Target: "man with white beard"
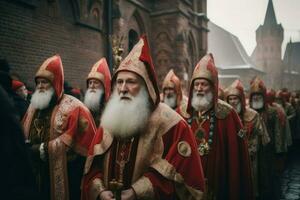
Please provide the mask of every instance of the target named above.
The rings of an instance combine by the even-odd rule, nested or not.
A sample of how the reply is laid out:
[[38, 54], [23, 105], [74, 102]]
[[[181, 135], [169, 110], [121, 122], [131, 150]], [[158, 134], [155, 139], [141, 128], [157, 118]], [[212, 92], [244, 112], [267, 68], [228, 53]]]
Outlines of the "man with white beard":
[[253, 189], [250, 165], [250, 160], [248, 152], [247, 143], [245, 139], [245, 132], [242, 128], [242, 124], [237, 114], [231, 106], [218, 98], [218, 74], [212, 54], [208, 54], [202, 58], [196, 66], [193, 72], [189, 92], [189, 99], [187, 109], [190, 116], [187, 120], [190, 124], [197, 141], [199, 155], [201, 159], [206, 181], [206, 199], [210, 200], [231, 199], [253, 199]]
[[285, 147], [283, 139], [283, 132], [281, 129], [280, 118], [276, 109], [273, 107], [267, 104], [267, 93], [266, 88], [262, 80], [257, 77], [250, 82], [250, 88], [249, 101], [250, 107], [257, 111], [261, 117], [264, 121], [268, 133], [270, 138], [270, 143], [260, 149], [258, 153], [258, 168], [260, 176], [259, 177], [259, 194], [261, 199], [279, 199], [280, 195], [280, 175], [276, 170], [276, 158], [279, 153], [283, 153], [285, 151]]
[[87, 90], [85, 94], [84, 100], [84, 104], [88, 107], [93, 116], [93, 118], [97, 127], [99, 126], [100, 122], [101, 115], [104, 108], [105, 104], [108, 100], [110, 95], [111, 85], [110, 87], [111, 78], [110, 71], [107, 63], [105, 58], [101, 58], [98, 62], [95, 63], [87, 77]]
[[187, 117], [186, 111], [187, 103], [187, 97], [182, 93], [181, 82], [174, 72], [172, 68], [166, 76], [163, 82], [162, 89], [163, 93], [161, 95], [161, 102], [163, 102], [169, 106], [182, 116]]
[[264, 146], [270, 142], [270, 139], [268, 134], [264, 123], [259, 114], [254, 110], [250, 108], [246, 107], [246, 100], [244, 92], [244, 88], [240, 80], [235, 80], [225, 91], [225, 99], [236, 111], [239, 115], [244, 127], [246, 133], [246, 137], [248, 142], [248, 150], [250, 155], [251, 161], [251, 167], [253, 178], [253, 186], [255, 193], [256, 199], [259, 195], [258, 185], [258, 180], [257, 157], [258, 149], [262, 148], [262, 144]]
[[80, 183], [84, 162], [84, 158], [87, 154], [88, 148], [95, 134], [96, 130], [92, 117], [88, 109], [78, 100], [71, 96], [64, 94], [63, 87], [64, 79], [63, 68], [60, 56], [56, 55], [47, 59], [38, 70], [35, 76], [36, 89], [31, 99], [31, 103], [22, 121], [23, 125], [26, 142], [30, 150], [33, 162], [33, 169], [41, 199], [80, 199]]
[[196, 147], [196, 142], [188, 125], [177, 113], [164, 104], [160, 103], [160, 99], [157, 80], [145, 35], [139, 41], [128, 55], [122, 62], [113, 77], [113, 94], [108, 102], [101, 119], [101, 124], [91, 146], [90, 153], [85, 166], [85, 175], [83, 179], [83, 191], [82, 200], [91, 199], [99, 199], [103, 200], [118, 199], [126, 200], [131, 199], [202, 199], [202, 194], [204, 190], [204, 179], [201, 164]]

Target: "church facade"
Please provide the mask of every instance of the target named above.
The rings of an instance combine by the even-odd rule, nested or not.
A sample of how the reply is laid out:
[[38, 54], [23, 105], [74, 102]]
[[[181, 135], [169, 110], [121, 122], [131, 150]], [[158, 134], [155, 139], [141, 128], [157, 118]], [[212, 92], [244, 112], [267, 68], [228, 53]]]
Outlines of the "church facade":
[[55, 54], [61, 55], [65, 71], [65, 78], [72, 86], [84, 88], [86, 76], [92, 65], [102, 57], [106, 57], [112, 69], [113, 63], [113, 53], [111, 49], [114, 38], [124, 38], [119, 42], [124, 52], [120, 56], [125, 57], [138, 39], [143, 34], [148, 35], [153, 60], [161, 83], [168, 70], [172, 67], [186, 86], [196, 62], [207, 52], [207, 33], [206, 0], [166, 0], [162, 1], [144, 0], [76, 0], [72, 1], [62, 0], [33, 0], [29, 1], [23, 0], [7, 1], [0, 1], [0, 40], [1, 44], [0, 51], [0, 57], [7, 59], [11, 65], [13, 75], [33, 87], [33, 78], [36, 70], [45, 59]]
[[283, 79], [281, 78], [283, 74], [284, 68], [283, 66], [281, 49], [283, 40], [284, 32], [282, 25], [277, 23], [276, 17], [272, 0], [269, 0], [267, 9], [263, 25], [260, 25], [256, 31], [256, 39], [257, 45], [252, 53], [251, 57], [256, 66], [261, 67], [259, 68], [265, 72], [263, 79], [267, 87], [271, 87], [275, 89], [280, 89], [283, 85]]

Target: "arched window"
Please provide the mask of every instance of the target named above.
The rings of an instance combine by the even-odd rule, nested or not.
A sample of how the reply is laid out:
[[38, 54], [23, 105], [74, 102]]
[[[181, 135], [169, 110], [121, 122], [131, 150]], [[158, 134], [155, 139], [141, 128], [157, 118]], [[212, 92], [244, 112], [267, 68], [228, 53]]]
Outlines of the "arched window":
[[130, 52], [133, 47], [138, 41], [138, 34], [135, 30], [131, 29], [129, 30], [128, 39], [128, 52]]

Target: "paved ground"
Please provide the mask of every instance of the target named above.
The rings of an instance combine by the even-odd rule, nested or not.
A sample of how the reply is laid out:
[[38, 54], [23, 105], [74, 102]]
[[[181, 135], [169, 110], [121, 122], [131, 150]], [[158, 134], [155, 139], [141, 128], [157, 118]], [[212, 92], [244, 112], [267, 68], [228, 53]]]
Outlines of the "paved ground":
[[281, 199], [284, 200], [300, 200], [300, 143], [296, 143], [293, 147], [290, 154], [289, 153], [289, 157], [286, 170], [284, 172], [282, 178], [282, 192]]

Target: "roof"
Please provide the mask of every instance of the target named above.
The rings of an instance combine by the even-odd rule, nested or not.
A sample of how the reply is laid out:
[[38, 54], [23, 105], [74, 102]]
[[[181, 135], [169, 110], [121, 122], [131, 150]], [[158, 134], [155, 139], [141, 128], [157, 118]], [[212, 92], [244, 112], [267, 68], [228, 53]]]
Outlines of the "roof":
[[263, 71], [257, 67], [255, 65], [251, 60], [247, 54], [239, 39], [234, 35], [217, 25], [212, 22], [208, 22], [208, 27], [210, 31], [208, 34], [208, 52], [213, 53], [215, 60], [216, 66], [220, 69], [249, 69], [257, 71], [262, 73]]
[[[285, 65], [290, 69], [288, 70], [293, 70], [299, 72], [300, 72], [300, 42], [289, 42], [287, 45], [284, 55], [283, 61]], [[290, 67], [292, 68], [289, 68]]]
[[277, 22], [275, 13], [273, 4], [272, 0], [269, 0], [267, 9], [264, 21], [264, 26], [277, 26]]

